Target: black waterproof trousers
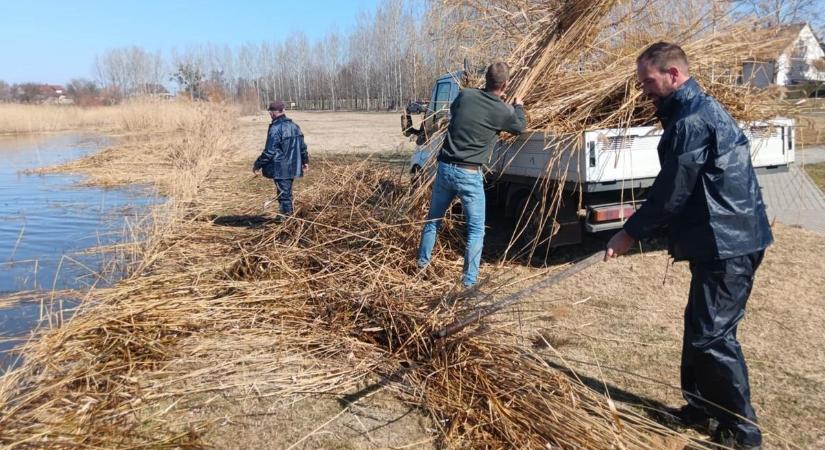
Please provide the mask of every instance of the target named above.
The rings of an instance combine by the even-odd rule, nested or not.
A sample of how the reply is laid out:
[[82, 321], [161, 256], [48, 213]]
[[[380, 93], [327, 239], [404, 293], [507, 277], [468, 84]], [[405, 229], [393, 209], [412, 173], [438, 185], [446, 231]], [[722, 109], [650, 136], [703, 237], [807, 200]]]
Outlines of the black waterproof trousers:
[[681, 383], [684, 396], [688, 404], [706, 412], [718, 420], [720, 429], [727, 429], [735, 434], [737, 442], [752, 445], [761, 444], [761, 433], [756, 424], [756, 415], [751, 404], [748, 373], [744, 357], [736, 337], [738, 323], [744, 317], [746, 304], [753, 285], [754, 275], [764, 256], [764, 250], [747, 255], [706, 262], [690, 262], [692, 276], [689, 297], [686, 309], [681, 372]]

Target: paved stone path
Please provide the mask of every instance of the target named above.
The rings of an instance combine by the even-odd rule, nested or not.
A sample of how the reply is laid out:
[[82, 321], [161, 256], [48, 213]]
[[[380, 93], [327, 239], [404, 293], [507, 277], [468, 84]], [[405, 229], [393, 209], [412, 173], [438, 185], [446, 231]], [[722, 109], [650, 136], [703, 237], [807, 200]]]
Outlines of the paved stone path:
[[802, 169], [802, 165], [825, 162], [825, 148], [811, 148], [795, 152], [796, 162], [790, 166], [788, 172], [764, 174], [758, 175], [769, 219], [788, 225], [796, 225], [825, 234], [825, 196]]

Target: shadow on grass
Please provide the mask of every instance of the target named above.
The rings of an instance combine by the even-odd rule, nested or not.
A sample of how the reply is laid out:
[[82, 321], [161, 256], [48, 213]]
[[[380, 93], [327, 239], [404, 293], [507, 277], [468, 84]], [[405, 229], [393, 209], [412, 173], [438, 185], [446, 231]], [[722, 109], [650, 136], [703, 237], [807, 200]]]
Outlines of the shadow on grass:
[[274, 218], [261, 215], [228, 215], [224, 216], [217, 216], [210, 218], [213, 224], [223, 226], [249, 228], [260, 228], [272, 224], [278, 223], [278, 221]]
[[[494, 217], [487, 220], [487, 228], [482, 258], [485, 263], [499, 263], [506, 259], [507, 261], [531, 267], [549, 267], [571, 263], [585, 258], [596, 252], [604, 250], [608, 241], [619, 229], [592, 234], [584, 233], [581, 243], [557, 247], [546, 250], [536, 250], [531, 257], [528, 250], [520, 250], [514, 245], [508, 249], [515, 230], [514, 220]], [[664, 234], [659, 234], [636, 245], [629, 254], [667, 250], [667, 240]]]
[[[678, 410], [652, 398], [642, 396], [596, 378], [583, 375], [574, 371], [568, 367], [557, 363], [551, 360], [545, 359], [546, 364], [564, 374], [575, 382], [579, 381], [592, 390], [613, 400], [642, 410], [648, 418], [672, 429], [680, 429], [684, 427], [677, 416]], [[704, 427], [696, 427], [697, 431], [706, 432]]]

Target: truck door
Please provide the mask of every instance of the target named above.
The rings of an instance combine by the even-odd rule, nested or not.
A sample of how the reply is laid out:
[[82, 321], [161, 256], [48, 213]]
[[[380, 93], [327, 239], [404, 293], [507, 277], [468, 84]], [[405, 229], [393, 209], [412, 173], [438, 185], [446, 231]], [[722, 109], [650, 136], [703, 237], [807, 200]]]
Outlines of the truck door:
[[433, 96], [431, 102], [430, 110], [428, 116], [425, 120], [425, 124], [428, 131], [433, 132], [441, 119], [447, 117], [449, 113], [449, 106], [451, 102], [451, 97], [452, 83], [448, 80], [437, 82], [433, 90]]

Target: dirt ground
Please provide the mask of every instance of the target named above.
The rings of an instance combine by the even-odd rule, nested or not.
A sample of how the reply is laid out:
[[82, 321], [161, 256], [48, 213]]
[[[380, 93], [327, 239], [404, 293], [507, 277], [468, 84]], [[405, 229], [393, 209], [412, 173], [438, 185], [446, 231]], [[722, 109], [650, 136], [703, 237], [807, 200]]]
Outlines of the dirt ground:
[[[652, 412], [681, 405], [678, 376], [681, 346], [682, 316], [690, 276], [686, 263], [671, 265], [660, 243], [645, 243], [642, 251], [589, 269], [512, 310], [496, 316], [494, 326], [516, 327], [527, 345], [545, 346], [548, 359], [573, 370], [583, 381], [621, 401]], [[824, 298], [825, 236], [776, 223], [774, 230], [776, 239], [759, 270], [746, 315], [738, 334], [748, 361], [754, 402], [765, 434], [767, 448], [825, 448], [825, 391], [821, 388], [825, 382], [825, 317]], [[304, 129], [311, 154], [372, 153], [401, 165], [413, 146], [399, 134], [396, 114], [322, 113], [295, 113], [290, 114]], [[368, 406], [371, 423], [349, 412], [332, 421], [309, 447], [338, 448], [372, 448], [398, 445], [402, 442], [418, 447], [432, 437], [423, 411], [404, 412], [404, 420], [388, 420], [406, 408], [388, 397]], [[341, 411], [330, 399], [298, 404], [244, 424], [221, 429], [213, 440], [219, 448], [239, 448], [260, 443], [273, 427], [288, 427], [290, 436], [295, 436]], [[487, 255], [481, 276], [497, 281], [539, 274], [548, 269], [497, 261], [496, 255]], [[238, 139], [250, 164], [263, 144], [267, 119], [243, 117]], [[551, 268], [599, 250], [608, 236], [594, 236], [581, 246], [558, 250], [551, 260]], [[268, 410], [273, 407], [267, 402], [250, 404], [251, 410]], [[287, 441], [265, 439], [270, 447], [279, 447]], [[530, 285], [530, 281], [508, 288], [512, 291]], [[374, 426], [382, 432], [363, 434]], [[398, 439], [397, 433], [407, 433], [407, 438]], [[300, 182], [296, 194], [300, 203]]]
[[[333, 153], [340, 154], [354, 154], [411, 152], [414, 148], [414, 143], [401, 135], [400, 113], [323, 112], [288, 111], [287, 115], [299, 125], [304, 133], [310, 156], [314, 153], [323, 154]], [[240, 120], [243, 130], [240, 135], [244, 138], [242, 148], [255, 152], [261, 152], [266, 136], [266, 126], [271, 120], [268, 114], [253, 116], [244, 116]]]

